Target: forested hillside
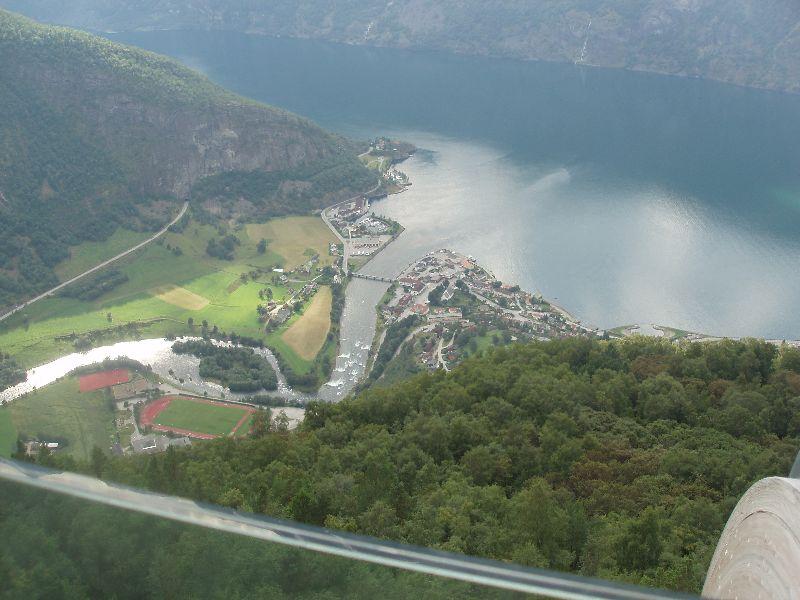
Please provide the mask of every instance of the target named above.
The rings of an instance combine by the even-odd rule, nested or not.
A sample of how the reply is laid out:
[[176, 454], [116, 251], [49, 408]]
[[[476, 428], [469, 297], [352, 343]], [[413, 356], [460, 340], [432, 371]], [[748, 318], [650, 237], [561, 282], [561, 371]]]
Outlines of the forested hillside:
[[[186, 198], [195, 182], [220, 173], [267, 174], [279, 182], [296, 177], [298, 172], [307, 176], [341, 171], [349, 175], [316, 195], [319, 202], [327, 201], [326, 193], [339, 198], [364, 189], [371, 180], [346, 141], [297, 116], [238, 97], [170, 59], [65, 28], [43, 26], [0, 9], [0, 291], [0, 307], [56, 283], [52, 267], [68, 256], [68, 246], [88, 240], [103, 240], [119, 226], [150, 231], [164, 224], [178, 208], [176, 200]], [[265, 200], [291, 213], [297, 195], [292, 184], [284, 194], [278, 185]], [[308, 210], [310, 203], [305, 199], [298, 211]]]
[[389, 388], [373, 389], [340, 404], [311, 405], [301, 432], [269, 432], [253, 440], [222, 440], [156, 456], [106, 459], [100, 451], [91, 465], [77, 465], [68, 459], [46, 458], [44, 463], [82, 469], [110, 479], [247, 510], [463, 553], [676, 589], [698, 591], [725, 521], [739, 498], [753, 482], [767, 476], [786, 475], [800, 444], [800, 352], [754, 341], [677, 346], [643, 337], [619, 343], [573, 339], [496, 349], [485, 357], [469, 359], [450, 373], [426, 374]]
[[744, 85], [800, 92], [800, 5], [794, 0], [615, 0], [541, 0], [526, 2], [495, 0], [319, 0], [304, 2], [288, 0], [51, 0], [4, 0], [5, 5], [46, 20], [102, 30], [165, 29], [214, 29], [326, 39], [350, 43], [411, 48], [434, 48], [462, 53], [567, 62], [703, 77]]

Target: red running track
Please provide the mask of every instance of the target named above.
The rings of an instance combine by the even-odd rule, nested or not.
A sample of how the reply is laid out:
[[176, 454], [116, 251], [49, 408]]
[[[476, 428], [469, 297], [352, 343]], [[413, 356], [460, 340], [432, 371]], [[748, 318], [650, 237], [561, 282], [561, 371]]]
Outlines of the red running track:
[[79, 379], [79, 388], [82, 393], [93, 391], [109, 387], [130, 381], [130, 374], [128, 370], [124, 369], [117, 369], [115, 370], [105, 371], [82, 376]]
[[[140, 425], [150, 427], [154, 430], [158, 431], [175, 433], [199, 439], [215, 439], [221, 436], [211, 434], [167, 426], [159, 425], [154, 422], [158, 415], [165, 410], [176, 396], [166, 396], [145, 405], [140, 414]], [[228, 435], [232, 437], [255, 411], [255, 409], [245, 406], [241, 406], [246, 412]], [[227, 403], [215, 402], [210, 400], [186, 396], [182, 398], [196, 402], [229, 407], [233, 405]]]

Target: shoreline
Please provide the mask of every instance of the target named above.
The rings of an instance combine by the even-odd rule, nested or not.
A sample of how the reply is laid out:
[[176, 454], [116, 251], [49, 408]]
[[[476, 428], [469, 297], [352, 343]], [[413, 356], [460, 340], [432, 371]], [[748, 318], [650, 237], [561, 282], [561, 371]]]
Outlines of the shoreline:
[[[605, 328], [585, 322], [572, 312], [559, 303], [544, 297], [540, 292], [534, 293], [549, 305], [553, 311], [563, 316], [566, 320], [575, 324], [588, 335], [621, 339], [634, 335], [639, 335], [651, 337], [660, 337], [673, 343], [686, 341], [691, 342], [709, 342], [727, 339], [735, 340], [748, 339], [759, 339], [777, 345], [785, 343], [800, 348], [800, 341], [794, 340], [780, 340], [768, 339], [762, 336], [717, 336], [668, 325], [644, 323], [637, 323], [630, 325]], [[361, 384], [367, 375], [370, 365], [374, 362], [376, 347], [375, 343], [381, 333], [382, 320], [379, 315], [376, 319], [376, 333], [370, 341], [369, 356], [364, 366], [365, 370], [355, 385]], [[398, 272], [388, 276], [396, 283], [398, 279], [407, 269], [418, 261], [421, 257], [414, 260]], [[370, 255], [367, 262], [371, 261], [390, 244], [387, 243], [374, 253]], [[394, 241], [399, 237], [399, 233], [390, 240]], [[408, 228], [401, 224], [404, 232]], [[380, 305], [373, 307], [379, 311]], [[641, 333], [644, 329], [648, 333]], [[474, 261], [473, 256], [468, 257]], [[401, 193], [404, 189], [396, 193]]]

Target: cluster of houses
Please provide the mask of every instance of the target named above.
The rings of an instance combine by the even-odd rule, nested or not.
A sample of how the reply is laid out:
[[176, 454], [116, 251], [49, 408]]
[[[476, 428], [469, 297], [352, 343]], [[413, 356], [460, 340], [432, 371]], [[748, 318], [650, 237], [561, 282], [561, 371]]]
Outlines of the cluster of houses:
[[544, 339], [594, 333], [535, 295], [499, 281], [492, 273], [476, 264], [471, 258], [449, 250], [439, 250], [428, 254], [408, 267], [397, 280], [391, 296], [381, 307], [381, 315], [386, 326], [414, 315], [424, 318], [411, 341], [419, 351], [417, 358], [419, 363], [430, 368], [448, 367], [448, 363], [459, 358], [455, 340], [469, 337], [457, 335], [461, 332], [474, 334], [479, 328], [502, 332], [507, 340], [540, 338]]
[[363, 196], [352, 201], [338, 204], [327, 210], [327, 216], [333, 226], [341, 233], [345, 236], [349, 227], [356, 221], [365, 215], [369, 209], [369, 201]]
[[387, 222], [372, 215], [365, 215], [347, 228], [347, 233], [352, 237], [374, 236], [386, 234], [390, 231], [390, 226]]
[[24, 442], [24, 451], [26, 456], [31, 457], [36, 456], [45, 449], [48, 452], [57, 452], [61, 446], [59, 442], [49, 441], [43, 441], [36, 439], [35, 439]]
[[295, 292], [289, 297], [279, 301], [270, 298], [266, 303], [258, 305], [257, 310], [259, 317], [259, 321], [266, 326], [275, 327], [282, 325], [290, 318], [294, 311], [293, 304], [298, 301], [303, 301], [312, 297], [317, 292], [319, 285], [313, 281], [307, 283], [299, 290]]
[[132, 436], [131, 443], [132, 451], [137, 454], [152, 454], [164, 452], [170, 447], [181, 448], [191, 446], [191, 439], [188, 437], [183, 437], [171, 438], [165, 435], [150, 434], [146, 435], [138, 435]]
[[[331, 227], [335, 229], [347, 245], [347, 254], [352, 257], [361, 256], [370, 256], [376, 253], [392, 240], [393, 223], [369, 213], [369, 201], [365, 198], [361, 197], [356, 200], [339, 204], [326, 209], [325, 215]], [[338, 247], [332, 243], [330, 248], [331, 254], [338, 254]]]

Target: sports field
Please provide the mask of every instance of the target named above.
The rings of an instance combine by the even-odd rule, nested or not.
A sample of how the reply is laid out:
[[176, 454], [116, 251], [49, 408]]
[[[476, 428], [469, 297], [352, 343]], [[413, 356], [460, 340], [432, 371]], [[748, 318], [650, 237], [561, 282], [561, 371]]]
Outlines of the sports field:
[[114, 370], [106, 371], [80, 376], [79, 381], [79, 389], [81, 393], [89, 392], [110, 387], [122, 383], [126, 383], [130, 381], [130, 373], [125, 369], [116, 369]]
[[320, 258], [320, 265], [327, 265], [332, 264], [333, 260], [329, 253], [329, 244], [338, 242], [331, 231], [319, 217], [305, 216], [294, 216], [270, 220], [263, 224], [249, 224], [246, 229], [248, 236], [253, 240], [267, 239], [269, 249], [285, 258], [284, 268], [293, 269], [309, 260], [311, 255], [318, 254]]
[[296, 352], [302, 359], [310, 361], [315, 358], [325, 343], [331, 325], [330, 316], [332, 301], [332, 293], [330, 287], [322, 286], [309, 304], [300, 318], [296, 321], [282, 334], [282, 338], [290, 348]]
[[202, 439], [211, 439], [217, 437], [236, 434], [249, 420], [255, 409], [248, 407], [211, 401], [203, 399], [178, 396], [168, 396], [147, 404], [140, 414], [140, 422], [142, 426], [149, 426], [156, 430], [176, 433]]

